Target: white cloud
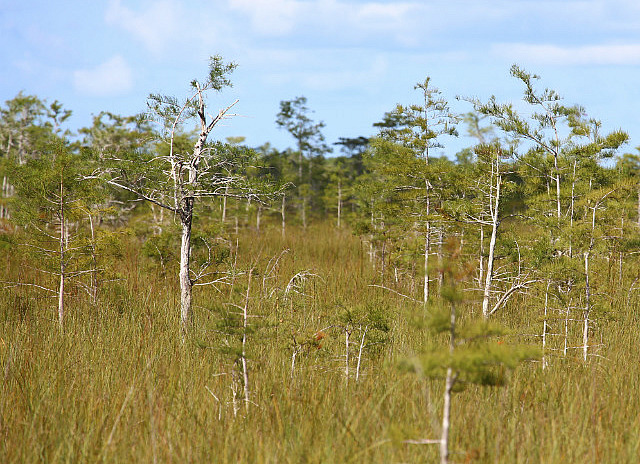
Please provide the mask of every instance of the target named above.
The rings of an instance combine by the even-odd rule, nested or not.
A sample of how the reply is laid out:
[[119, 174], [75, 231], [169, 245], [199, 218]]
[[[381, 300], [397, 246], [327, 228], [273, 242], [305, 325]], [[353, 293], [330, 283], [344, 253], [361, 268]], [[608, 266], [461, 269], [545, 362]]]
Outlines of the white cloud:
[[118, 55], [92, 69], [76, 70], [73, 74], [74, 86], [78, 92], [86, 95], [97, 96], [112, 96], [119, 95], [130, 90], [133, 86], [133, 80], [132, 71], [124, 59]]
[[315, 0], [311, 1], [293, 0], [229, 0], [229, 7], [249, 18], [253, 31], [261, 36], [277, 37], [286, 36], [293, 33], [320, 34], [329, 39], [360, 38], [369, 38], [383, 34], [385, 38], [405, 42], [410, 37], [414, 37], [420, 31], [417, 27], [426, 10], [425, 5], [420, 2], [371, 2], [357, 3], [340, 0]]
[[291, 32], [300, 19], [301, 14], [307, 9], [302, 2], [295, 0], [230, 0], [229, 5], [232, 10], [238, 11], [249, 16], [253, 28], [257, 33], [269, 36], [276, 36], [285, 35]]
[[181, 6], [173, 0], [163, 0], [145, 3], [141, 12], [136, 12], [122, 5], [121, 0], [110, 0], [105, 17], [107, 24], [118, 26], [130, 33], [143, 43], [147, 49], [157, 54], [161, 53], [169, 43], [177, 39], [180, 35], [180, 25], [183, 17]]
[[517, 61], [525, 60], [532, 63], [560, 65], [635, 65], [640, 64], [640, 44], [628, 44], [596, 45], [571, 47], [548, 44], [530, 44], [516, 43], [514, 44], [497, 44], [492, 46], [493, 54], [510, 60]]

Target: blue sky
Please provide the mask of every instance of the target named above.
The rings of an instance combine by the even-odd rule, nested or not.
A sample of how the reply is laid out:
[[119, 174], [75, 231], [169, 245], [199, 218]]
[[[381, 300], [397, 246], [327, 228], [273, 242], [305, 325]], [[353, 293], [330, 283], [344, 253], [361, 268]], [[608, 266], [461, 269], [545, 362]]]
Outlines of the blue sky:
[[[407, 104], [420, 101], [412, 86], [429, 75], [456, 112], [470, 111], [469, 104], [454, 100], [457, 95], [486, 99], [493, 94], [501, 101], [520, 101], [522, 88], [508, 73], [513, 63], [542, 76], [540, 87], [552, 87], [569, 103], [583, 104], [589, 115], [601, 120], [606, 131], [621, 128], [630, 132], [631, 140], [624, 151], [633, 151], [640, 143], [640, 8], [639, 0], [499, 0], [395, 1], [375, 0], [112, 0], [80, 1], [0, 0], [0, 101], [11, 99], [21, 90], [51, 101], [58, 100], [75, 113], [69, 123], [72, 129], [91, 125], [91, 116], [105, 110], [127, 116], [144, 110], [147, 96], [151, 91], [185, 97], [190, 80], [204, 76], [209, 55], [218, 54], [240, 65], [233, 75], [234, 88], [209, 100], [212, 112], [238, 98], [237, 116], [216, 130], [213, 137], [244, 136], [253, 147], [268, 142], [281, 149], [294, 144], [287, 134], [274, 125], [280, 101], [306, 95], [314, 118], [326, 122], [325, 134], [329, 144], [341, 137], [369, 136], [375, 132], [371, 126], [398, 103]], [[444, 141], [448, 155], [472, 143], [467, 139]]]

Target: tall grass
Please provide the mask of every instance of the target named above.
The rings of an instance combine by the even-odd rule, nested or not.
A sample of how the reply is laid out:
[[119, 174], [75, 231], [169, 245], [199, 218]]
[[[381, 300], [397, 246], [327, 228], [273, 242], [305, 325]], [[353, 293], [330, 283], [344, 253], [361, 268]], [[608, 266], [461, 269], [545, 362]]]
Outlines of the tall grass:
[[[152, 462], [289, 463], [432, 462], [438, 457], [436, 446], [405, 444], [405, 439], [438, 438], [443, 381], [425, 380], [397, 369], [397, 361], [433, 343], [419, 323], [422, 306], [375, 285], [379, 278], [358, 238], [323, 224], [306, 229], [289, 228], [283, 241], [279, 230], [241, 231], [228, 262], [236, 265], [232, 284], [198, 288], [194, 294], [196, 327], [184, 343], [179, 332], [177, 287], [173, 273], [163, 274], [140, 254], [137, 239], [129, 237], [116, 272], [123, 280], [104, 284], [96, 306], [80, 293], [68, 304], [71, 309], [64, 334], [58, 330], [53, 302], [29, 288], [8, 288], [0, 297], [0, 463], [60, 462]], [[454, 462], [503, 463], [634, 463], [640, 458], [640, 375], [638, 298], [628, 293], [631, 277], [611, 289], [611, 311], [600, 319], [597, 335], [604, 344], [585, 365], [578, 355], [554, 356], [544, 371], [539, 362], [520, 365], [504, 388], [471, 387], [455, 395], [453, 404], [452, 457]], [[338, 314], [356, 308], [364, 312], [382, 308], [388, 318], [389, 332], [364, 352], [359, 380], [345, 378], [345, 330]], [[496, 317], [520, 334], [540, 333], [540, 300], [531, 296], [514, 298]], [[253, 268], [248, 304], [249, 324], [247, 351], [250, 398], [249, 410], [246, 414], [238, 384], [240, 333], [237, 322], [247, 289], [249, 268]], [[17, 257], [8, 253], [0, 264], [5, 280], [15, 280], [24, 270]], [[351, 372], [355, 372], [355, 358], [361, 334], [354, 329]], [[470, 299], [462, 312], [478, 311], [478, 303]], [[603, 289], [609, 284], [604, 270], [599, 277]]]

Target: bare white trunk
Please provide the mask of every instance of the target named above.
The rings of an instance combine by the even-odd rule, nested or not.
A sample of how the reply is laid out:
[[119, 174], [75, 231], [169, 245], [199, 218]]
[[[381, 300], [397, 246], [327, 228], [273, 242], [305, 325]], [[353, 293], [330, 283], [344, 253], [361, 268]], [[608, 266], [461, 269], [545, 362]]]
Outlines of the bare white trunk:
[[66, 230], [65, 225], [64, 194], [63, 178], [61, 173], [60, 180], [60, 201], [59, 205], [60, 223], [60, 237], [59, 241], [60, 255], [60, 264], [59, 268], [60, 276], [58, 299], [58, 321], [60, 330], [64, 331], [64, 318], [65, 312], [64, 303], [65, 271], [65, 256], [66, 238], [65, 234]]
[[361, 364], [362, 354], [365, 342], [366, 334], [368, 330], [368, 326], [364, 329], [359, 349], [357, 362], [356, 371], [356, 375], [355, 379], [357, 383], [359, 379], [359, 375]]
[[250, 402], [249, 383], [246, 355], [247, 332], [248, 320], [248, 311], [249, 297], [252, 273], [250, 269], [248, 279], [248, 283], [245, 304], [243, 310], [243, 326], [242, 349], [243, 386], [244, 388], [245, 410], [248, 415]]
[[304, 229], [308, 228], [307, 227], [306, 206], [307, 199], [308, 198], [304, 197], [302, 199], [301, 214], [303, 226]]
[[[7, 177], [3, 176], [2, 186], [2, 190], [0, 195], [0, 199], [8, 198], [10, 195], [10, 188]], [[6, 218], [9, 219], [9, 213], [3, 200], [0, 204], [0, 219]]]
[[286, 199], [286, 195], [283, 195], [282, 199], [281, 210], [281, 227], [282, 239], [286, 238], [285, 237], [285, 215]]
[[570, 219], [570, 231], [569, 248], [568, 253], [569, 251], [569, 257], [572, 257], [573, 249], [572, 245], [573, 237], [573, 221], [575, 202], [575, 191], [576, 173], [577, 161], [574, 160], [573, 173], [573, 177], [571, 191]]
[[222, 207], [221, 222], [224, 224], [226, 222], [227, 210], [227, 201], [228, 189], [228, 185], [226, 185], [225, 188], [225, 193], [222, 199]]
[[[457, 377], [452, 368], [448, 367], [446, 376], [443, 406], [442, 424], [440, 444], [440, 460], [441, 464], [448, 464], [449, 460], [449, 434], [450, 426], [451, 404], [452, 391]], [[450, 327], [449, 354], [453, 356], [455, 348], [455, 337], [456, 315], [455, 305], [451, 304]]]
[[482, 285], [482, 283], [484, 279], [484, 228], [481, 224], [480, 227], [480, 245], [479, 268], [479, 285]]
[[558, 165], [558, 155], [556, 152], [554, 155], [555, 184], [556, 182], [556, 196], [557, 218], [559, 222], [561, 218], [561, 202], [560, 173]]
[[[442, 247], [443, 243], [443, 231], [442, 226], [438, 230], [438, 238], [437, 259], [437, 263], [438, 269], [442, 269], [443, 257], [443, 251]], [[442, 288], [443, 282], [443, 273], [438, 271], [437, 275], [438, 287], [438, 291], [440, 292]]]
[[64, 329], [64, 286], [65, 282], [64, 269], [64, 264], [61, 263], [60, 272], [60, 277], [58, 297], [58, 321], [60, 330], [63, 331]]
[[543, 325], [542, 340], [542, 370], [546, 369], [547, 365], [547, 360], [545, 356], [546, 342], [546, 335], [548, 328], [547, 320], [548, 310], [548, 296], [550, 283], [548, 280], [545, 294], [544, 313]]
[[294, 346], [292, 354], [291, 363], [291, 381], [293, 381], [293, 379], [295, 368], [296, 359], [298, 351], [298, 350], [297, 346]]
[[347, 383], [348, 383], [349, 377], [349, 363], [350, 359], [349, 352], [350, 337], [351, 331], [347, 328], [345, 328], [345, 352], [346, 350], [345, 357], [345, 374]]
[[589, 268], [589, 252], [585, 252], [584, 256], [585, 276], [585, 282], [586, 304], [584, 312], [583, 331], [583, 359], [586, 363], [588, 354], [588, 345], [589, 323], [589, 318], [591, 306], [590, 298], [591, 296], [590, 291]]
[[181, 295], [181, 323], [183, 334], [187, 332], [191, 322], [192, 288], [192, 283], [190, 277], [190, 260], [191, 238], [191, 227], [192, 223], [191, 208], [190, 211], [183, 216], [182, 221], [181, 249], [180, 258], [180, 266], [179, 275]]
[[637, 212], [638, 214], [637, 223], [640, 228], [640, 185], [638, 189], [637, 206]]
[[569, 318], [573, 300], [571, 299], [566, 309], [565, 315], [564, 328], [564, 340], [563, 351], [563, 355], [565, 358], [568, 352], [568, 326]]
[[489, 246], [489, 252], [487, 262], [487, 269], [483, 297], [482, 309], [483, 317], [486, 318], [489, 316], [489, 301], [492, 283], [495, 251], [498, 225], [499, 225], [498, 216], [500, 196], [501, 176], [502, 175], [498, 174], [496, 185], [496, 192], [493, 200], [492, 221], [492, 228]]
[[423, 302], [426, 309], [429, 297], [429, 264], [430, 242], [430, 224], [428, 221], [426, 225], [427, 231], [425, 237], [424, 262], [424, 271], [423, 294]]
[[89, 219], [91, 238], [91, 248], [90, 246], [92, 263], [91, 274], [91, 294], [92, 302], [94, 305], [97, 301], [98, 287], [98, 276], [97, 261], [96, 250], [95, 233], [93, 220], [91, 212], [88, 215]]
[[[622, 285], [623, 271], [623, 263], [624, 253], [620, 250], [619, 257], [619, 281], [618, 279], [619, 285]], [[624, 237], [624, 217], [621, 217], [621, 229], [620, 227], [621, 233], [621, 242], [623, 241]]]
[[454, 376], [452, 368], [448, 368], [447, 373], [445, 386], [444, 399], [442, 423], [442, 430], [440, 442], [440, 460], [441, 464], [448, 464], [449, 460], [449, 449], [448, 445], [449, 441], [450, 417], [451, 407], [451, 396]]

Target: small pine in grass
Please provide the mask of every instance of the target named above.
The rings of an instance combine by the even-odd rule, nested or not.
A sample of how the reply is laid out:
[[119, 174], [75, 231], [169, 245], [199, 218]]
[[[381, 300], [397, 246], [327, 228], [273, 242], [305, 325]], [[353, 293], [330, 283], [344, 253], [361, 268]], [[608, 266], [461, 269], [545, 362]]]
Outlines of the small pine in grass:
[[447, 242], [446, 248], [447, 258], [444, 262], [441, 270], [443, 281], [440, 298], [434, 301], [428, 309], [427, 325], [435, 340], [441, 340], [441, 335], [445, 336], [446, 344], [434, 344], [419, 355], [401, 362], [401, 368], [414, 372], [423, 378], [445, 379], [441, 436], [440, 440], [426, 440], [422, 442], [439, 444], [441, 463], [448, 463], [449, 451], [449, 436], [452, 393], [463, 391], [468, 384], [491, 386], [501, 386], [505, 384], [507, 370], [513, 369], [522, 361], [534, 359], [540, 357], [539, 350], [532, 347], [506, 344], [500, 337], [508, 334], [507, 330], [496, 324], [478, 319], [462, 311], [469, 310], [469, 305], [465, 305], [463, 294], [459, 287], [461, 282], [471, 277], [471, 271], [459, 265], [460, 245], [458, 240], [452, 239]]

